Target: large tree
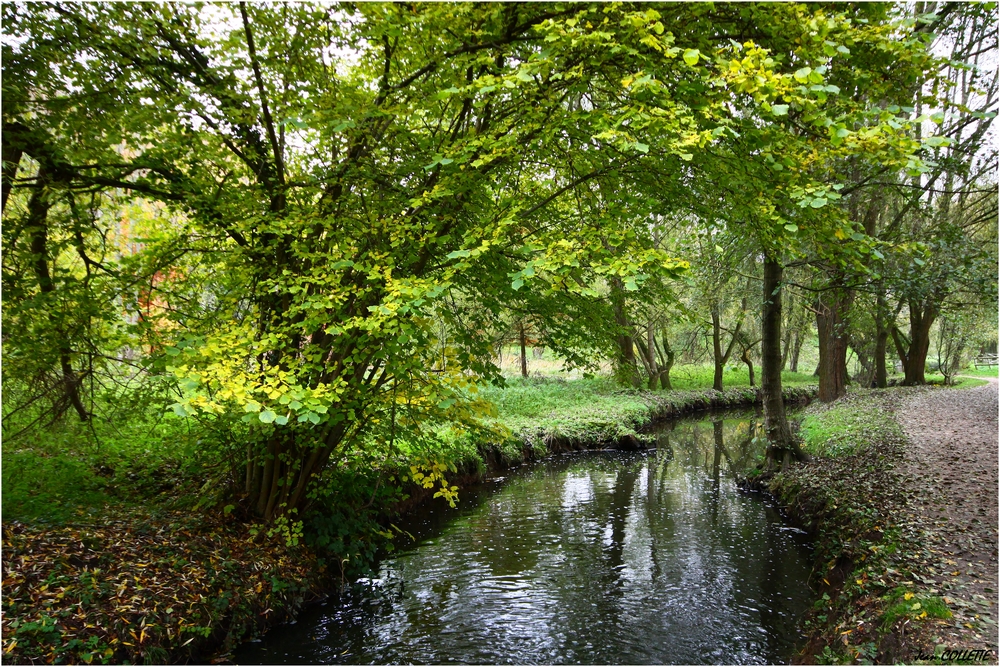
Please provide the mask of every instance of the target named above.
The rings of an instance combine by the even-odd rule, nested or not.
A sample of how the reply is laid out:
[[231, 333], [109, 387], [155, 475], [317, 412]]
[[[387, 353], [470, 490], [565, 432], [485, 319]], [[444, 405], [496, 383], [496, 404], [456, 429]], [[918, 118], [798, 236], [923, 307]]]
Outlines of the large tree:
[[[835, 8], [801, 5], [656, 5], [469, 4], [239, 5], [4, 5], [6, 23], [22, 42], [64, 47], [62, 67], [26, 69], [20, 106], [4, 107], [4, 128], [21, 128], [62, 157], [54, 175], [85, 187], [112, 187], [169, 204], [237, 290], [204, 290], [223, 318], [179, 331], [168, 353], [184, 393], [175, 411], [224, 421], [241, 415], [261, 430], [245, 447], [245, 504], [267, 519], [304, 508], [319, 474], [360, 435], [383, 429], [391, 442], [396, 431], [444, 421], [475, 425], [477, 407], [465, 390], [479, 378], [495, 378], [490, 329], [464, 321], [461, 301], [518, 304], [525, 314], [557, 313], [561, 301], [579, 312], [608, 312], [604, 299], [680, 273], [687, 265], [657, 243], [654, 220], [686, 210], [753, 241], [765, 266], [763, 294], [763, 377], [771, 460], [800, 456], [785, 419], [780, 382], [780, 298], [783, 263], [837, 237], [846, 227], [835, 209], [838, 163], [858, 154], [887, 165], [912, 161], [906, 118], [860, 100], [852, 88], [887, 89], [923, 70], [923, 43], [898, 30], [882, 6]], [[4, 197], [19, 182], [5, 131]], [[625, 309], [618, 321], [622, 355], [634, 354]], [[449, 321], [448, 363], [438, 364], [440, 320]], [[52, 189], [44, 172], [20, 183], [41, 190]], [[91, 122], [89, 101], [97, 98], [106, 112]], [[74, 92], [67, 102], [49, 95], [55, 87]]]

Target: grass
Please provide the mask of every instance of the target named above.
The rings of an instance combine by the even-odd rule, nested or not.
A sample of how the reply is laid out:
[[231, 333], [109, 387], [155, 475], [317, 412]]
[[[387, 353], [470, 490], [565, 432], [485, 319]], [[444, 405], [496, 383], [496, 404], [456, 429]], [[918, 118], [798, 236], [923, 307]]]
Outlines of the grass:
[[2, 502], [5, 520], [38, 521], [59, 524], [102, 512], [110, 506], [126, 506], [166, 503], [175, 506], [180, 498], [197, 490], [205, 458], [185, 421], [171, 414], [158, 415], [151, 409], [145, 414], [136, 414], [119, 424], [110, 424], [99, 419], [88, 425], [68, 418], [43, 431], [38, 431], [13, 439], [4, 438], [2, 446]]
[[989, 368], [984, 367], [980, 368], [976, 368], [975, 366], [971, 366], [971, 367], [964, 369], [959, 373], [962, 375], [966, 375], [978, 377], [991, 377], [996, 378], [1000, 369], [996, 366]]
[[918, 620], [926, 618], [937, 619], [944, 619], [951, 618], [953, 614], [945, 603], [940, 597], [934, 596], [919, 597], [908, 591], [903, 587], [898, 587], [886, 598], [891, 602], [896, 601], [884, 611], [882, 618], [882, 629], [886, 631], [902, 619], [914, 619]]
[[810, 407], [800, 426], [800, 434], [803, 440], [803, 448], [812, 455], [831, 458], [856, 454], [864, 447], [874, 442], [891, 437], [900, 437], [901, 430], [894, 420], [887, 420], [879, 410], [873, 409], [871, 402], [863, 399], [860, 394], [856, 393], [843, 400], [830, 404], [820, 404]]
[[529, 428], [541, 428], [547, 431], [563, 431], [572, 424], [591, 424], [596, 421], [640, 423], [649, 410], [649, 401], [638, 391], [621, 387], [609, 378], [595, 377], [569, 381], [548, 381], [533, 379], [524, 380], [520, 378], [507, 380], [506, 388], [488, 387], [481, 392], [482, 396], [496, 405], [498, 412], [498, 420], [515, 434]]

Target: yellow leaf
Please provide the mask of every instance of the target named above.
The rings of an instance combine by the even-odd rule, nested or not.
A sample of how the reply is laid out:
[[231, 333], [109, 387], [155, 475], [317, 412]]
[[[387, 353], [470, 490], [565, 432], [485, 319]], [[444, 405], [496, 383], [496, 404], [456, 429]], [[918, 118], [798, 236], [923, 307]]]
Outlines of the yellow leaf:
[[908, 592], [904, 594], [904, 600], [908, 600], [913, 599], [914, 595], [912, 592]]

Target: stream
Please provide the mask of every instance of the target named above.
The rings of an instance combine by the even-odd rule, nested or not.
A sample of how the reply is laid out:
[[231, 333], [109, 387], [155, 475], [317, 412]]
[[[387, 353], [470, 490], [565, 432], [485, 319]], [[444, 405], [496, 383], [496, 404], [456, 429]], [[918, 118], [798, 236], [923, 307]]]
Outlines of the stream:
[[760, 447], [751, 438], [756, 418], [719, 415], [671, 422], [655, 431], [656, 449], [644, 452], [583, 452], [556, 456], [509, 471], [506, 476], [460, 492], [458, 510], [436, 499], [398, 525], [417, 538], [400, 537], [400, 550], [382, 560], [377, 578], [364, 579], [323, 604], [305, 609], [296, 623], [275, 628], [260, 641], [245, 644], [234, 653], [237, 664], [770, 664], [787, 662], [798, 637], [797, 623], [809, 605], [810, 550], [802, 532], [788, 526], [764, 496], [737, 490], [733, 475], [752, 465]]

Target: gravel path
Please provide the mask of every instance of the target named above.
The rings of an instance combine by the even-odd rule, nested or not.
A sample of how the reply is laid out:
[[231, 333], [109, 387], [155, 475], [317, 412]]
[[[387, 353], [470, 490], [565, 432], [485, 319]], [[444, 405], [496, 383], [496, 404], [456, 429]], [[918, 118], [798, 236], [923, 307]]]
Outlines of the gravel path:
[[918, 578], [932, 592], [943, 596], [954, 612], [954, 618], [939, 623], [929, 640], [954, 648], [998, 648], [997, 621], [998, 559], [998, 380], [984, 377], [990, 385], [963, 390], [932, 390], [918, 394], [904, 404], [896, 416], [909, 439], [902, 472], [912, 480], [913, 486], [901, 523], [911, 526], [925, 551]]

